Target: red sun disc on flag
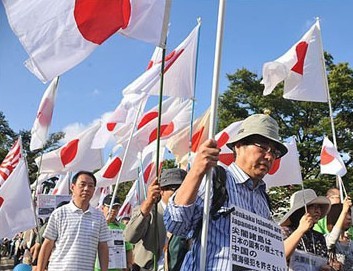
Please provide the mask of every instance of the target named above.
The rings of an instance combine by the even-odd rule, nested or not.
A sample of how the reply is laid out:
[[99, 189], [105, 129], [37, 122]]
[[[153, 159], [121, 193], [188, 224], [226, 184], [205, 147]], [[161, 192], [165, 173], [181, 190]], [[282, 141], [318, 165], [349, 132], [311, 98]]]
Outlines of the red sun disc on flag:
[[303, 41], [299, 43], [298, 43], [296, 47], [297, 62], [296, 63], [292, 68], [291, 70], [299, 74], [303, 75], [304, 65], [306, 55], [308, 47], [308, 43]]
[[320, 160], [321, 165], [325, 165], [330, 163], [335, 159], [334, 156], [333, 156], [326, 151], [326, 147], [324, 147], [321, 153], [321, 162]]
[[223, 153], [222, 155], [222, 152], [219, 156], [219, 161], [228, 166], [233, 162], [234, 162], [234, 154], [232, 153]]
[[130, 0], [76, 0], [74, 10], [74, 17], [78, 28], [83, 37], [87, 40], [97, 44], [101, 44], [120, 29], [125, 29], [129, 24], [131, 13], [131, 7]]
[[150, 112], [144, 115], [139, 123], [137, 127], [137, 130], [141, 129], [141, 128], [154, 119], [158, 117], [158, 112], [157, 112], [153, 111], [155, 112]]
[[53, 108], [54, 105], [53, 104], [50, 99], [46, 98], [43, 103], [37, 115], [38, 120], [41, 125], [44, 126], [48, 126], [52, 118]]
[[2, 197], [0, 197], [0, 208], [2, 206], [4, 202], [4, 198]]
[[79, 139], [77, 139], [70, 141], [68, 144], [61, 149], [60, 154], [61, 161], [64, 167], [68, 164], [73, 161], [77, 154], [78, 148]]
[[[169, 135], [174, 131], [174, 124], [173, 122], [169, 122], [171, 123], [165, 125], [161, 125], [160, 130], [160, 136], [161, 138]], [[149, 139], [149, 144], [155, 140], [157, 139], [157, 128], [151, 132]]]
[[229, 136], [228, 133], [224, 132], [223, 132], [217, 141], [217, 146], [218, 148], [222, 148], [227, 142], [229, 140]]
[[192, 145], [191, 150], [192, 152], [196, 152], [201, 142], [200, 141], [202, 137], [204, 130], [205, 127], [204, 126], [196, 132], [192, 137]]
[[276, 173], [280, 167], [281, 159], [279, 159], [281, 158], [277, 159], [274, 161], [272, 166], [268, 173], [270, 175], [272, 175]]
[[118, 173], [120, 170], [122, 163], [121, 159], [118, 157], [116, 157], [109, 165], [105, 171], [103, 175], [104, 178], [112, 179], [112, 178], [116, 177]]
[[152, 168], [154, 164], [155, 163], [150, 163], [145, 169], [144, 173], [143, 174], [144, 179], [144, 183], [147, 183], [151, 174]]

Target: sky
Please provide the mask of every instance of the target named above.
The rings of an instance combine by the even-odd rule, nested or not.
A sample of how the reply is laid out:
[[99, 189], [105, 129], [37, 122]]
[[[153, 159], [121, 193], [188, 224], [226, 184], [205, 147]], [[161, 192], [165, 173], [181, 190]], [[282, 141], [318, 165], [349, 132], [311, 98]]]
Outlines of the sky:
[[[285, 53], [310, 27], [315, 21], [316, 16], [320, 18], [321, 29], [324, 50], [332, 54], [335, 63], [344, 62], [353, 63], [353, 0], [227, 0], [226, 4], [219, 88], [220, 93], [226, 91], [229, 82], [225, 76], [243, 67], [261, 76], [263, 63], [273, 60]], [[144, 71], [155, 47], [145, 42], [129, 39], [116, 34], [98, 48], [80, 64], [63, 74], [60, 79], [56, 103], [50, 132], [65, 131], [83, 127], [102, 117], [103, 114], [114, 110], [121, 100], [121, 91]], [[3, 7], [0, 3], [0, 109], [5, 115], [11, 128], [17, 132], [24, 129], [31, 130], [42, 95], [47, 87], [22, 65], [28, 56], [9, 26]], [[195, 117], [199, 116], [210, 106], [218, 9], [218, 0], [173, 0], [172, 5], [167, 51], [172, 51], [189, 33], [195, 27], [198, 16], [202, 21], [200, 36], [196, 85], [196, 94]], [[151, 102], [151, 107], [157, 104], [156, 100]]]

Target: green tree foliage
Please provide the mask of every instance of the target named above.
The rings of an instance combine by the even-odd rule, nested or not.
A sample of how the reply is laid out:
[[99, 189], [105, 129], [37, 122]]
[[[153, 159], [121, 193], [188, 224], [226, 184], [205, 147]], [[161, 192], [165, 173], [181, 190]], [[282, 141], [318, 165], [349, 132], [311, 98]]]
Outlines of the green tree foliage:
[[[230, 82], [228, 89], [219, 97], [219, 130], [223, 129], [231, 123], [235, 121], [241, 120], [254, 113], [263, 113], [265, 109], [271, 111], [270, 115], [279, 122], [281, 137], [285, 140], [292, 136], [296, 137], [305, 188], [313, 188], [320, 195], [324, 195], [328, 188], [335, 186], [335, 176], [325, 175], [320, 175], [320, 153], [324, 134], [332, 140], [332, 134], [329, 113], [329, 108], [327, 103], [304, 102], [288, 100], [283, 98], [283, 84], [278, 85], [272, 94], [266, 96], [262, 95], [264, 87], [260, 84], [261, 78], [257, 75], [243, 68], [227, 76]], [[343, 178], [347, 192], [352, 190], [353, 184], [349, 178], [352, 172], [352, 158], [353, 143], [352, 139], [353, 125], [353, 71], [347, 63], [334, 64], [331, 55], [325, 53], [327, 71], [338, 147], [343, 156], [348, 172]], [[274, 188], [270, 193], [274, 206], [278, 210], [287, 206], [287, 201], [292, 193], [300, 188], [300, 186]]]

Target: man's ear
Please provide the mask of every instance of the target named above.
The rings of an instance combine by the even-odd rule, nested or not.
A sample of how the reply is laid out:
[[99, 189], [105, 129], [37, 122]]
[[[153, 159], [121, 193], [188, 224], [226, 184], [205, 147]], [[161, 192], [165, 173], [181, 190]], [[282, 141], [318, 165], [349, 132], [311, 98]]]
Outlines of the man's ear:
[[70, 186], [71, 193], [72, 191], [73, 193], [74, 186], [75, 184], [72, 183]]

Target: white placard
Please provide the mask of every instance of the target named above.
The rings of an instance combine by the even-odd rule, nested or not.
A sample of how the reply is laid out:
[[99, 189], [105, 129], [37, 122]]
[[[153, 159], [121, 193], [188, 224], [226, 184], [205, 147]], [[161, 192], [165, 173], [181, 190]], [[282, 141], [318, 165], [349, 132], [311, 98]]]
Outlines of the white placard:
[[234, 206], [235, 210], [231, 214], [230, 241], [230, 246], [232, 267], [232, 271], [245, 270], [261, 270], [286, 271], [287, 269], [286, 261], [284, 251], [283, 239], [280, 227], [272, 221], [266, 219], [255, 214]]
[[126, 260], [126, 256], [125, 243], [123, 235], [123, 230], [119, 229], [110, 229], [111, 236], [111, 240], [109, 242], [108, 240], [109, 254], [109, 264], [108, 269], [113, 269], [117, 268], [120, 269], [125, 268], [127, 267]]
[[304, 251], [299, 250], [295, 250], [290, 259], [289, 267], [289, 271], [319, 271], [322, 265], [326, 265], [327, 263], [327, 259], [315, 255]]
[[64, 201], [70, 201], [72, 197], [71, 195], [57, 195], [39, 194], [37, 198], [37, 213], [39, 217], [44, 218], [49, 217], [51, 213], [52, 213], [59, 203], [63, 202]]

